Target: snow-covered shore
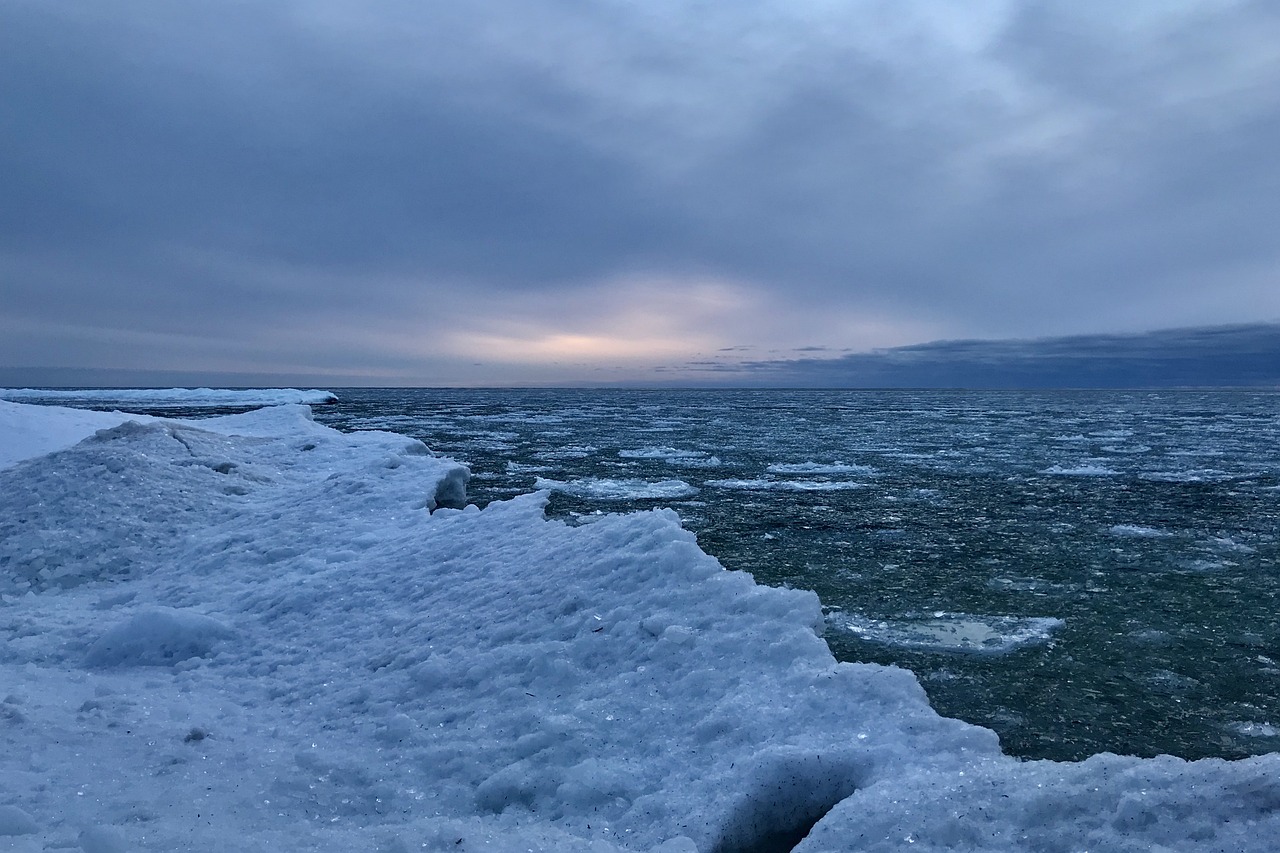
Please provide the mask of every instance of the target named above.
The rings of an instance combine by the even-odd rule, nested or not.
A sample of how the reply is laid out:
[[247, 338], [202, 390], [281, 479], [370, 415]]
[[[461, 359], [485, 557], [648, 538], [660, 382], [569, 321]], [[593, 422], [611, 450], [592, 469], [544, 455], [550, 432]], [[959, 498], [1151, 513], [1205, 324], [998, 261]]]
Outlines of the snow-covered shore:
[[601, 518], [575, 528], [544, 518], [541, 492], [480, 509], [462, 507], [467, 472], [409, 438], [382, 432], [343, 434], [315, 424], [298, 404], [189, 423], [0, 401], [0, 849], [116, 851], [606, 850], [721, 851], [782, 848], [818, 820], [799, 850], [1272, 850], [1280, 845], [1280, 758], [1272, 754], [1240, 762], [1095, 757], [1084, 763], [1021, 762], [1002, 755], [992, 732], [936, 715], [910, 672], [834, 661], [821, 637], [822, 609], [812, 593], [763, 587], [705, 555], [669, 510]]

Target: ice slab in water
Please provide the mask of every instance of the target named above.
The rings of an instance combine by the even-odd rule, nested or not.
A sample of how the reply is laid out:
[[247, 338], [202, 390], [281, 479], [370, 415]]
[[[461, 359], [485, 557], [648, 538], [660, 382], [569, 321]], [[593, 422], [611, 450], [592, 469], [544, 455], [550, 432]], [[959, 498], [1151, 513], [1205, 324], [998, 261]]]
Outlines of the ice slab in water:
[[990, 616], [959, 613], [937, 612], [928, 616], [914, 619], [880, 620], [860, 616], [844, 617], [843, 628], [870, 642], [901, 647], [953, 652], [989, 654], [1004, 654], [1025, 646], [1048, 641], [1055, 630], [1064, 624], [1062, 620], [1049, 617]]

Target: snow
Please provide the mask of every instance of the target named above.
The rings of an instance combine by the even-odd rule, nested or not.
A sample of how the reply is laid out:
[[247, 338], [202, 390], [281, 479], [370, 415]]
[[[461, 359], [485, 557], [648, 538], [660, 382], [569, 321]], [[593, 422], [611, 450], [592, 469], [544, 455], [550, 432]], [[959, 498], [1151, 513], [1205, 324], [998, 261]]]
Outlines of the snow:
[[294, 404], [321, 404], [335, 402], [338, 398], [331, 392], [319, 390], [279, 389], [212, 389], [208, 388], [130, 389], [24, 389], [0, 389], [0, 400], [40, 402], [61, 402], [82, 401], [130, 405], [151, 408], [190, 407], [240, 407]]
[[101, 429], [116, 426], [128, 417], [144, 422], [151, 419], [138, 415], [126, 416], [118, 412], [102, 412], [24, 405], [0, 399], [0, 470], [23, 460], [40, 456], [74, 444]]
[[466, 470], [410, 439], [386, 432], [341, 434], [315, 424], [301, 405], [201, 421], [141, 420], [117, 413], [86, 423], [83, 412], [21, 405], [5, 409], [0, 445], [40, 424], [66, 438], [64, 447], [26, 443], [0, 478], [0, 845], [19, 851], [511, 851], [732, 851], [775, 840], [783, 850], [816, 824], [797, 850], [1271, 850], [1280, 836], [1280, 758], [1269, 755], [1234, 763], [1098, 756], [1077, 765], [1018, 761], [1002, 755], [993, 732], [936, 715], [913, 675], [897, 668], [835, 662], [822, 638], [823, 610], [812, 592], [762, 587], [704, 554], [670, 509], [600, 517], [576, 527], [544, 518], [545, 492], [463, 509]]

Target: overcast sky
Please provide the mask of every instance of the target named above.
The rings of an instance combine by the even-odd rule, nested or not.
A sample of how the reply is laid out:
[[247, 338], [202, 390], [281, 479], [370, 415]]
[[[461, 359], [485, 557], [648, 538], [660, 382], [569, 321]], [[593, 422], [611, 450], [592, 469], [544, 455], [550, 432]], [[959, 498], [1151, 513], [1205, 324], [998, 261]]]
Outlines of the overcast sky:
[[1280, 320], [1280, 3], [1203, 0], [1028, 2], [985, 0], [747, 0], [719, 3], [660, 0], [360, 1], [0, 0], [0, 368], [10, 383], [46, 368], [183, 372], [183, 376], [317, 377], [331, 384], [516, 384], [728, 377], [798, 358], [805, 364], [943, 339], [1079, 336]]

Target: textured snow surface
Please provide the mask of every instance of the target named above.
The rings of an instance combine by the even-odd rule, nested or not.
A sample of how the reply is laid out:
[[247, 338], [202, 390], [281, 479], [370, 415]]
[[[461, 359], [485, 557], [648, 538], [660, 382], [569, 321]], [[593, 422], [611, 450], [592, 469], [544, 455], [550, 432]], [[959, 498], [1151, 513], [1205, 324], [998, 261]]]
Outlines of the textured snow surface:
[[[465, 469], [391, 433], [340, 434], [312, 423], [304, 406], [285, 407], [197, 422], [114, 420], [75, 445], [0, 470], [0, 848], [23, 851], [476, 851], [739, 851], [816, 826], [798, 850], [1274, 850], [1280, 835], [1280, 762], [1272, 755], [1237, 763], [1097, 757], [1081, 764], [1023, 763], [1001, 755], [992, 732], [935, 715], [912, 674], [895, 668], [836, 663], [821, 638], [822, 610], [812, 593], [761, 587], [704, 554], [670, 511], [604, 516], [577, 527], [544, 519], [545, 493], [463, 510]], [[82, 412], [26, 406], [7, 411], [2, 442], [15, 422], [66, 417], [68, 436], [83, 430]]]

